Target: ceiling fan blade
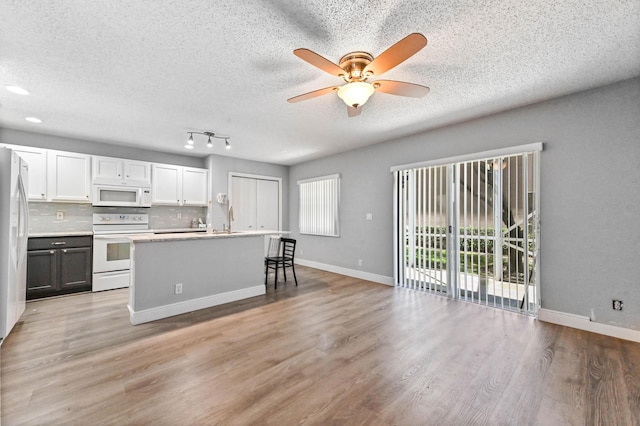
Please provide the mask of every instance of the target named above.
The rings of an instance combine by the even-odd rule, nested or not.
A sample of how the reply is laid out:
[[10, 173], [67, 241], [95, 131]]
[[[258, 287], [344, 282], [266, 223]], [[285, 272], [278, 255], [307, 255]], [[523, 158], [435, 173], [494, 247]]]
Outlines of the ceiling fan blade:
[[393, 95], [417, 98], [422, 97], [429, 93], [430, 88], [426, 86], [410, 83], [391, 80], [377, 80], [371, 84], [376, 91]]
[[361, 111], [362, 111], [362, 107], [360, 107], [356, 108], [351, 106], [347, 106], [348, 117], [354, 117], [360, 115]]
[[334, 92], [338, 90], [340, 86], [333, 86], [320, 89], [293, 97], [286, 101], [290, 103], [294, 103], [306, 100]]
[[427, 45], [427, 39], [421, 33], [412, 33], [383, 52], [364, 68], [364, 76], [371, 72], [373, 76], [378, 76], [398, 65], [416, 53]]
[[336, 64], [332, 62], [318, 54], [308, 49], [301, 48], [293, 51], [294, 55], [298, 56], [298, 57], [316, 67], [332, 75], [340, 77], [345, 74], [345, 71]]

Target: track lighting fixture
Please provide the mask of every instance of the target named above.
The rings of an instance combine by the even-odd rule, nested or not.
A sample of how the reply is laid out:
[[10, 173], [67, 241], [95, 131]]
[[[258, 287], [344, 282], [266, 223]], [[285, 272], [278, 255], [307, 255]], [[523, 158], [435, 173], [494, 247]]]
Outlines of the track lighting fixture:
[[232, 148], [228, 140], [230, 136], [216, 136], [215, 132], [206, 131], [202, 132], [192, 131], [188, 131], [189, 137], [184, 147], [187, 149], [194, 149], [194, 143], [193, 134], [203, 135], [208, 137], [206, 144], [207, 148], [213, 148], [213, 143], [212, 138], [217, 139], [224, 139], [225, 143], [225, 148], [228, 150]]

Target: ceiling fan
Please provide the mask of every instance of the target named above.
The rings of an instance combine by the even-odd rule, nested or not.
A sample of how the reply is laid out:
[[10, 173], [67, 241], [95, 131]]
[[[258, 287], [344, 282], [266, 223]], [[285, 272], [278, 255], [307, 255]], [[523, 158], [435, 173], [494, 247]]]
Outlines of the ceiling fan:
[[366, 82], [368, 78], [376, 77], [393, 68], [412, 56], [427, 45], [427, 40], [421, 33], [412, 33], [389, 48], [375, 58], [369, 53], [361, 51], [350, 52], [341, 58], [338, 65], [308, 49], [302, 48], [292, 51], [295, 55], [314, 66], [330, 74], [343, 78], [347, 84], [327, 87], [290, 98], [288, 102], [293, 103], [302, 101], [334, 92], [347, 104], [348, 117], [352, 117], [360, 114], [362, 106], [375, 91], [401, 96], [418, 98], [426, 95], [430, 91], [429, 87], [417, 84], [391, 80], [378, 80], [371, 82]]

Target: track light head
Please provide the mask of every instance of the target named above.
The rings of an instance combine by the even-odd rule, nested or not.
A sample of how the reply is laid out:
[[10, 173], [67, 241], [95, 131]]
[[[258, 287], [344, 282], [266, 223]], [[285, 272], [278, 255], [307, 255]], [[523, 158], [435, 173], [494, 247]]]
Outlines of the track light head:
[[206, 144], [207, 148], [213, 148], [213, 142], [212, 138], [215, 139], [225, 139], [225, 147], [228, 151], [231, 147], [228, 140], [230, 136], [217, 136], [214, 132], [210, 131], [205, 131], [201, 132], [195, 131], [188, 131], [187, 133], [189, 136], [187, 142], [184, 147], [187, 149], [194, 149], [194, 143], [193, 134], [197, 134], [207, 136], [207, 142]]

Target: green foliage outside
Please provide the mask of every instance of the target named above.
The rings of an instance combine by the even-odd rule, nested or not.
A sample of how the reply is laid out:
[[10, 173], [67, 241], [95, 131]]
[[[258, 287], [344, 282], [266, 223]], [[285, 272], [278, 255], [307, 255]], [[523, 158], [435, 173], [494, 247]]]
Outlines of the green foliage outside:
[[[468, 227], [460, 229], [460, 251], [481, 252], [493, 252], [494, 240], [493, 242], [494, 228], [478, 228]], [[425, 247], [446, 249], [446, 235], [447, 231], [446, 227], [442, 227], [434, 226], [430, 227], [426, 226], [418, 226], [415, 231], [416, 239], [415, 243], [417, 247]]]
[[[460, 254], [459, 264], [462, 271], [483, 276], [492, 276], [494, 269], [494, 228], [481, 228], [467, 227], [460, 230], [459, 246]], [[445, 270], [447, 265], [447, 230], [445, 226], [417, 226], [415, 232], [415, 251], [414, 266], [418, 268]], [[508, 256], [504, 255], [502, 261], [503, 270], [507, 273], [509, 266]], [[529, 250], [533, 252], [533, 235], [529, 235]], [[411, 257], [408, 246], [405, 259], [409, 262]], [[509, 248], [503, 244], [503, 253], [508, 253]]]
[[[488, 272], [488, 275], [493, 275], [493, 268], [494, 258], [493, 254], [473, 253], [460, 253], [460, 264], [463, 271], [470, 273], [484, 275]], [[421, 268], [446, 270], [447, 262], [447, 254], [446, 250], [436, 249], [417, 248], [415, 258], [415, 266]], [[409, 257], [409, 252], [407, 247], [407, 260]]]

